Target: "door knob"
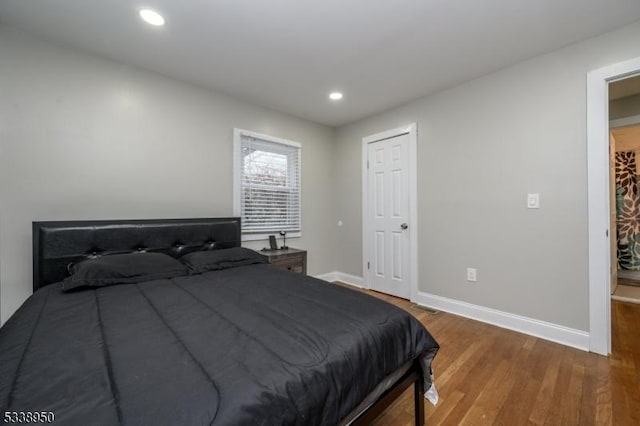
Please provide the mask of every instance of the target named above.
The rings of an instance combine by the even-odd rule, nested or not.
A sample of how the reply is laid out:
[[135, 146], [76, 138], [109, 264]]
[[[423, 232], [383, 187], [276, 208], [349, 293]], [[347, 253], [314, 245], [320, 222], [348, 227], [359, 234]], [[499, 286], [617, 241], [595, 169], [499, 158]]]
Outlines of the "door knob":
[[402, 230], [406, 230], [408, 228], [408, 224], [406, 223], [402, 223], [400, 226]]

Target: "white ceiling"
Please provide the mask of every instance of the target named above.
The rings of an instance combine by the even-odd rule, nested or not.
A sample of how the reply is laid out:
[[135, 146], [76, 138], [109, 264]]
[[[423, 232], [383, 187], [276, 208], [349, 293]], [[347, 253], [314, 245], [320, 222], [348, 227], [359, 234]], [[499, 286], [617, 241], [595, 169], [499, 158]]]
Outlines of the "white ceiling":
[[[640, 1], [632, 0], [146, 0], [0, 0], [0, 22], [26, 30], [57, 43], [79, 48], [223, 92], [238, 98], [331, 126], [338, 126], [494, 71], [522, 60], [607, 31], [640, 19]], [[167, 20], [166, 27], [156, 28], [141, 23], [136, 11], [143, 6], [159, 10]], [[338, 88], [346, 95], [339, 103], [331, 103], [326, 96]]]

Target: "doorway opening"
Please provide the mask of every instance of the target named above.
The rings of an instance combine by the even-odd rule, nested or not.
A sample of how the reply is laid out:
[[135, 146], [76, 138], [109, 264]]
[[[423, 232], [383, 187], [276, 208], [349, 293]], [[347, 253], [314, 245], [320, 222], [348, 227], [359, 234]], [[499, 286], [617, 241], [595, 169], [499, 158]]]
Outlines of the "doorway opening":
[[609, 83], [609, 141], [610, 164], [609, 185], [610, 190], [611, 270], [611, 299], [640, 304], [640, 75]]

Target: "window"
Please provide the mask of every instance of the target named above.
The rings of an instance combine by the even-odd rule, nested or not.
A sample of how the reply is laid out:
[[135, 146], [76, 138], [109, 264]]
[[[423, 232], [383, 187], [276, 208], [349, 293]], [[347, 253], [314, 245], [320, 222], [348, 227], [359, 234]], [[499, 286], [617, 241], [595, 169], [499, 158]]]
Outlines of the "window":
[[298, 143], [234, 128], [234, 214], [242, 217], [242, 231], [244, 240], [263, 239], [269, 234], [286, 231], [289, 236], [299, 236], [301, 231], [301, 202], [300, 185], [301, 147]]

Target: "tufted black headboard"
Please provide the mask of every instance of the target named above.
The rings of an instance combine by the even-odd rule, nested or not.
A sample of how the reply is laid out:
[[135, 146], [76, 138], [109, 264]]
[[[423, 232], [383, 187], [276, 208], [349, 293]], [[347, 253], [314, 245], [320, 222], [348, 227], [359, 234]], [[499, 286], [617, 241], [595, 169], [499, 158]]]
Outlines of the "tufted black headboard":
[[240, 217], [227, 218], [130, 220], [66, 221], [33, 222], [33, 290], [62, 280], [68, 276], [68, 265], [96, 256], [139, 251], [160, 252], [176, 257], [195, 251], [236, 247], [241, 245], [241, 234]]

